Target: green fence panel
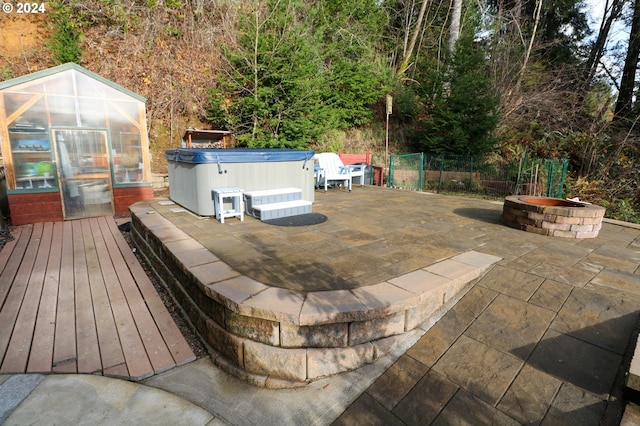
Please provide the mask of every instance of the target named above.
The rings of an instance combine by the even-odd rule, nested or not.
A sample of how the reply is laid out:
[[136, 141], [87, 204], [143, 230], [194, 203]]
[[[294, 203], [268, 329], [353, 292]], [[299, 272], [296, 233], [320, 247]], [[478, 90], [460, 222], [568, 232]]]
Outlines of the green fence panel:
[[488, 161], [481, 157], [467, 156], [423, 154], [415, 154], [390, 155], [388, 185], [391, 187], [422, 190], [438, 192], [475, 194], [495, 198], [518, 194], [535, 195], [544, 195], [552, 197], [562, 197], [568, 165], [568, 159], [542, 159], [532, 158], [525, 153], [522, 158], [511, 161], [496, 159]]
[[569, 163], [569, 159], [529, 159], [525, 157], [521, 170], [517, 194], [537, 196], [545, 196], [559, 198], [563, 197], [565, 181]]
[[546, 160], [547, 175], [546, 196], [551, 197], [562, 198], [563, 194], [564, 185], [568, 164], [568, 159], [559, 160], [551, 159]]
[[417, 190], [422, 191], [423, 183], [423, 153], [416, 153], [412, 154], [405, 154], [397, 155], [391, 154], [390, 157], [388, 187], [395, 188]]
[[500, 197], [513, 194], [517, 186], [517, 164], [509, 162], [488, 162], [481, 158], [472, 156], [434, 155], [425, 155], [424, 186], [426, 190], [438, 192], [479, 194], [490, 197]]

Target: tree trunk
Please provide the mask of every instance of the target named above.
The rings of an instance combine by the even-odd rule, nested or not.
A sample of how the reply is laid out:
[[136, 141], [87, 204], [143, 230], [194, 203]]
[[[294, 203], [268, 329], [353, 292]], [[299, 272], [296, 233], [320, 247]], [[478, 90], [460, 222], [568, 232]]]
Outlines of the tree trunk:
[[524, 53], [523, 62], [513, 86], [511, 86], [503, 98], [503, 102], [505, 106], [503, 114], [503, 118], [508, 116], [517, 109], [522, 101], [522, 97], [520, 93], [520, 87], [528, 66], [528, 63], [533, 49], [539, 23], [543, 2], [543, 0], [536, 0], [536, 4], [534, 12], [534, 23], [528, 45]]
[[594, 77], [601, 59], [605, 51], [605, 47], [612, 25], [620, 16], [626, 0], [612, 0], [611, 4], [607, 1], [605, 4], [603, 17], [596, 41], [592, 47], [586, 63], [585, 87], [590, 86]]
[[451, 22], [449, 30], [448, 48], [450, 52], [454, 52], [456, 42], [460, 35], [460, 24], [462, 9], [462, 0], [452, 0], [452, 9]]
[[518, 91], [528, 65], [529, 58], [530, 58], [540, 19], [542, 7], [543, 0], [536, 0], [536, 6], [534, 14], [534, 23], [530, 40], [524, 56], [523, 63], [516, 82], [516, 88]]
[[409, 46], [398, 69], [396, 73], [398, 77], [402, 77], [408, 68], [418, 36], [421, 31], [422, 23], [424, 16], [429, 0], [422, 0], [422, 4], [413, 33]]
[[618, 97], [615, 110], [614, 120], [618, 120], [624, 118], [629, 112], [632, 106], [636, 73], [640, 51], [640, 0], [635, 0], [633, 12], [632, 24], [631, 29], [628, 48], [622, 75]]

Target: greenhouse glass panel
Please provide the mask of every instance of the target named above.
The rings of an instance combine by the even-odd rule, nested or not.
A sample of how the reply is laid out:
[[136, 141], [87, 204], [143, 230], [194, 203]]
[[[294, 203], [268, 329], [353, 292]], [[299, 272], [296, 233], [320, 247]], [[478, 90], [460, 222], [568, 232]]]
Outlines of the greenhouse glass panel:
[[71, 72], [67, 71], [55, 76], [52, 76], [44, 80], [43, 84], [45, 93], [49, 94], [58, 95], [62, 95], [73, 96], [75, 93]]
[[[17, 189], [34, 190], [48, 189], [57, 187], [52, 161], [52, 153], [49, 138], [48, 129], [45, 122], [45, 101], [43, 97], [35, 97], [32, 94], [31, 99], [15, 110], [9, 117], [18, 116], [8, 123], [8, 133], [10, 141], [12, 164], [15, 164], [15, 185]], [[36, 99], [38, 99], [35, 103], [31, 103]]]
[[92, 99], [80, 98], [78, 100], [80, 115], [80, 121], [77, 127], [106, 127], [107, 123], [107, 119], [104, 101], [99, 99]]
[[47, 101], [49, 110], [49, 114], [52, 126], [78, 126], [79, 120], [77, 113], [75, 98], [63, 96], [48, 96]]
[[125, 94], [97, 80], [95, 80], [84, 75], [76, 72], [75, 77], [77, 92], [82, 94], [83, 97], [91, 97], [103, 99], [105, 98], [114, 99], [126, 99], [127, 97]]
[[143, 152], [142, 140], [140, 132], [133, 123], [137, 121], [134, 114], [137, 110], [130, 107], [135, 107], [134, 103], [117, 102], [109, 102], [109, 112], [111, 133], [112, 151], [114, 167], [115, 184], [121, 184], [144, 181]]
[[30, 94], [22, 93], [8, 92], [3, 95], [6, 116], [9, 118], [13, 118], [12, 121], [16, 118], [21, 115], [24, 110], [34, 103], [43, 98], [43, 95], [39, 94]]
[[20, 130], [29, 131], [34, 129], [43, 130], [46, 126], [45, 118], [46, 106], [44, 97], [32, 97], [29, 102], [24, 104], [21, 108], [17, 109], [13, 114], [9, 115], [10, 119], [16, 116], [13, 120], [9, 122], [9, 128], [13, 130]]
[[110, 184], [109, 160], [107, 150], [107, 138], [106, 131], [98, 131], [67, 129], [57, 129], [53, 132], [56, 145], [57, 161], [60, 170], [59, 174], [63, 192], [63, 206], [66, 218], [90, 217], [103, 214], [112, 214], [112, 198]]
[[30, 82], [26, 83], [12, 87], [12, 92], [30, 94], [40, 94], [45, 93], [45, 86], [41, 83], [36, 83]]

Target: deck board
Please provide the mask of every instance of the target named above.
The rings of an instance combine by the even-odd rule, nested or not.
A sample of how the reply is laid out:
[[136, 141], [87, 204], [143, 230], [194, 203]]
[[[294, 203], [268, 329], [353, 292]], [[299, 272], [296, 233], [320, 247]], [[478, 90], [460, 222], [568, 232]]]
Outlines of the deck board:
[[[11, 338], [0, 372], [11, 371], [18, 371], [26, 369], [39, 307], [49, 253], [53, 227], [51, 223], [34, 225], [34, 235], [40, 236], [33, 265], [25, 293], [13, 330]], [[31, 238], [34, 242], [34, 250], [37, 239]]]
[[[127, 263], [123, 257], [118, 257], [115, 266], [122, 289], [133, 316], [149, 359], [155, 371], [158, 372], [163, 371], [175, 364], [175, 363], [149, 310]], [[101, 218], [100, 225], [105, 239], [109, 239], [110, 243], [115, 250], [120, 250], [116, 240], [117, 235], [112, 233], [106, 221]], [[126, 252], [130, 252], [127, 246]]]
[[74, 256], [74, 268], [76, 319], [76, 336], [77, 340], [78, 368], [78, 373], [95, 373], [102, 369], [100, 357], [92, 297], [89, 281], [89, 270], [97, 261], [91, 231], [86, 229], [86, 221], [73, 221]]
[[[149, 359], [146, 355], [146, 351], [126, 298], [120, 280], [127, 275], [124, 270], [120, 256], [113, 256], [111, 260], [113, 262], [112, 266], [118, 279], [111, 282], [107, 283], [107, 289], [112, 306], [118, 330], [130, 376], [136, 378], [143, 378], [145, 374], [149, 374], [153, 372], [153, 368]], [[114, 240], [105, 234], [103, 229], [103, 235], [108, 250], [111, 254], [119, 252]]]
[[[22, 230], [22, 228], [17, 227], [10, 230], [10, 234], [13, 239], [5, 242], [4, 247], [6, 247], [6, 250], [0, 250], [0, 276], [4, 271], [7, 266], [12, 266], [13, 264], [9, 262], [9, 259], [12, 254], [14, 249], [20, 238], [20, 234]], [[2, 299], [0, 299], [0, 307], [2, 304]], [[17, 271], [17, 265], [16, 268]]]
[[0, 324], [10, 324], [0, 328], [0, 373], [38, 372], [91, 373], [138, 380], [193, 359], [194, 355], [118, 228], [112, 216], [71, 221], [20, 226], [12, 229], [13, 240], [6, 243], [0, 252]]
[[90, 224], [91, 231], [94, 241], [96, 253], [96, 262], [90, 268], [90, 282], [97, 330], [101, 355], [102, 365], [105, 370], [112, 369], [120, 366], [124, 366], [126, 376], [126, 365], [118, 333], [106, 288], [106, 282], [118, 280], [112, 268], [108, 268], [100, 266], [100, 259], [110, 262], [110, 257], [105, 245], [100, 229], [96, 227], [96, 221], [91, 219]]
[[[13, 330], [18, 318], [19, 311], [22, 304], [32, 270], [34, 265], [39, 244], [42, 227], [41, 225], [34, 225], [32, 228], [32, 233], [12, 284], [2, 310], [0, 312], [0, 324], [4, 324], [0, 329], [0, 353], [3, 365], [7, 362], [6, 357], [9, 342], [13, 333]], [[4, 370], [0, 367], [0, 372], [9, 372]]]
[[43, 373], [51, 372], [53, 353], [53, 346], [55, 330], [57, 301], [60, 269], [62, 242], [62, 222], [52, 223], [53, 229], [49, 248], [50, 250], [44, 280], [42, 293], [33, 336], [33, 340], [26, 372]]
[[2, 251], [11, 250], [10, 255], [2, 257], [7, 259], [7, 264], [3, 266], [0, 276], [0, 310], [3, 307], [22, 260], [24, 254], [30, 238], [33, 226], [29, 225], [20, 228], [18, 232], [12, 234], [16, 239], [6, 244]]
[[60, 281], [58, 295], [58, 304], [54, 342], [54, 353], [52, 365], [52, 371], [59, 372], [77, 372], [76, 340], [75, 325], [76, 320], [75, 313], [75, 289], [73, 263], [74, 255], [72, 226], [72, 222], [63, 222], [62, 258], [59, 277]]
[[120, 234], [114, 222], [106, 222], [109, 227], [112, 234], [116, 236], [116, 240], [124, 259], [127, 264], [144, 299], [149, 307], [149, 311], [152, 315], [157, 327], [170, 351], [172, 357], [175, 363], [182, 364], [194, 360], [195, 356], [176, 324], [169, 313], [164, 307], [164, 304], [158, 294], [150, 280], [123, 238], [118, 238]]

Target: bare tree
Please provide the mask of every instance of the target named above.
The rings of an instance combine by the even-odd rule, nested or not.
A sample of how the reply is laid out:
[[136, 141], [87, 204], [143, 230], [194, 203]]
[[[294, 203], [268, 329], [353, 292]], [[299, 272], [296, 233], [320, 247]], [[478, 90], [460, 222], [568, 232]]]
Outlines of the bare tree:
[[592, 46], [586, 64], [585, 86], [589, 86], [592, 82], [601, 60], [605, 53], [605, 49], [611, 28], [614, 22], [620, 18], [622, 11], [628, 0], [605, 0], [603, 17], [600, 26], [596, 40]]
[[[514, 83], [510, 84], [508, 89], [503, 97], [503, 117], [506, 117], [519, 108], [523, 100], [521, 92], [521, 84], [528, 67], [531, 54], [533, 50], [540, 18], [543, 2], [543, 0], [536, 0], [536, 5], [533, 18], [533, 25], [528, 43], [524, 52], [521, 65]], [[517, 28], [522, 44], [526, 43], [521, 32], [521, 28], [519, 22], [514, 18], [513, 24]], [[520, 4], [518, 3], [517, 13], [521, 13]]]
[[429, 0], [422, 0], [422, 4], [418, 16], [409, 45], [408, 46], [404, 53], [403, 59], [396, 73], [397, 77], [402, 77], [409, 67], [414, 48], [415, 48], [416, 42], [421, 32], [422, 23], [426, 9], [429, 3]]
[[518, 89], [525, 74], [534, 44], [534, 41], [536, 37], [537, 30], [540, 20], [540, 16], [542, 8], [543, 0], [536, 0], [536, 6], [534, 14], [534, 23], [530, 38], [529, 43], [525, 52], [522, 66], [518, 76], [518, 79], [516, 83], [516, 89]]

